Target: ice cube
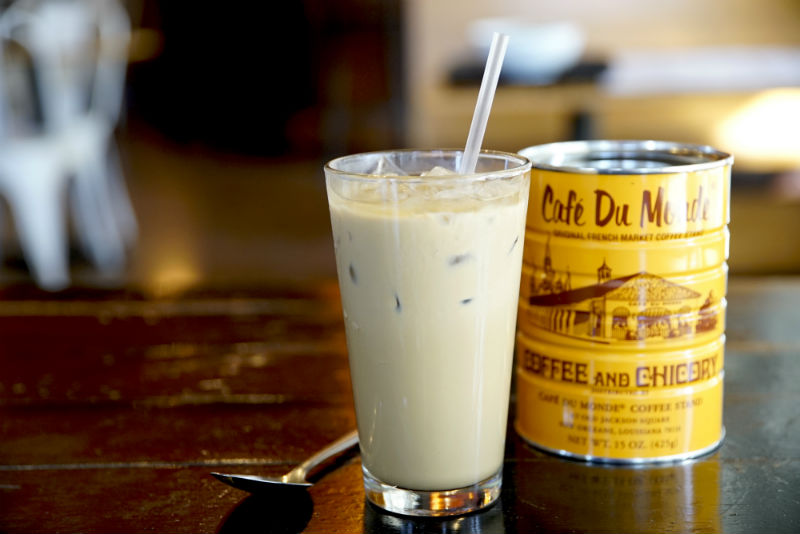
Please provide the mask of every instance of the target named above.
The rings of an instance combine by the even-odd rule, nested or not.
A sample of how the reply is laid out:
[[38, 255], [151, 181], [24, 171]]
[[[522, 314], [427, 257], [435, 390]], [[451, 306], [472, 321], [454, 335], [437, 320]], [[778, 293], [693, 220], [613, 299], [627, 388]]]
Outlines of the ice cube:
[[457, 173], [449, 169], [440, 166], [436, 166], [428, 171], [421, 173], [421, 176], [438, 176], [453, 175]]
[[464, 199], [466, 191], [460, 188], [444, 187], [433, 192], [433, 198], [440, 200], [451, 200]]
[[404, 176], [408, 174], [393, 161], [385, 156], [380, 156], [373, 169], [369, 171], [369, 174], [384, 176]]
[[499, 181], [486, 181], [477, 185], [475, 192], [475, 197], [482, 200], [489, 200], [501, 198], [508, 195], [511, 191], [511, 190], [506, 183]]

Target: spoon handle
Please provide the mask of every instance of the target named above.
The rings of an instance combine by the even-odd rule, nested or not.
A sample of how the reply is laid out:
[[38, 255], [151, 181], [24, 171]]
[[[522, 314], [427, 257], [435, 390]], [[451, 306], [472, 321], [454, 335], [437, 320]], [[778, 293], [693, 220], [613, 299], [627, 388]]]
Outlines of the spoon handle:
[[309, 471], [322, 462], [331, 457], [352, 447], [358, 443], [358, 434], [357, 429], [343, 436], [323, 449], [316, 453], [293, 469], [287, 476], [293, 479], [302, 479], [304, 480]]

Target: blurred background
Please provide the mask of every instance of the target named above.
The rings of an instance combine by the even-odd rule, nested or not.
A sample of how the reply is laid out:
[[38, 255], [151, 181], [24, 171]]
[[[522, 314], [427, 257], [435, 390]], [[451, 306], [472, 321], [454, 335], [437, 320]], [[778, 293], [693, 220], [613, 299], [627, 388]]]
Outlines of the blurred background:
[[463, 147], [492, 30], [503, 30], [512, 36], [484, 145], [512, 152], [529, 145], [573, 139], [605, 138], [658, 139], [712, 145], [735, 155], [732, 200], [731, 275], [800, 273], [800, 0], [680, 0], [665, 2], [632, 0], [533, 2], [526, 0], [289, 0], [281, 2], [154, 0], [4, 0], [0, 17], [3, 45], [0, 73], [0, 254], [0, 294], [24, 296], [34, 285], [67, 296], [71, 288], [120, 289], [159, 297], [206, 289], [235, 290], [336, 280], [322, 166], [327, 159], [346, 153], [397, 147]]

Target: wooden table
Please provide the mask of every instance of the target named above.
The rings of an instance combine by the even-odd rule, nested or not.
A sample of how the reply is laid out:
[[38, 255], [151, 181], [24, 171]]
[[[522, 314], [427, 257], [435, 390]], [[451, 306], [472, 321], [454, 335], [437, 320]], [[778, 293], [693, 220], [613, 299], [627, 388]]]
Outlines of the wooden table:
[[382, 513], [364, 502], [358, 455], [346, 457], [309, 491], [268, 498], [249, 497], [212, 479], [210, 471], [280, 474], [311, 453], [355, 426], [338, 292], [335, 280], [300, 289], [194, 292], [171, 298], [148, 298], [134, 292], [73, 290], [54, 297], [14, 288], [0, 291], [0, 532], [234, 532], [246, 526], [268, 532], [536, 532], [543, 531], [642, 532], [800, 532], [800, 278], [732, 278], [729, 290], [724, 416], [728, 434], [722, 447], [710, 456], [684, 464], [641, 468], [605, 467], [563, 460], [534, 450], [509, 430], [502, 501], [485, 512], [447, 521], [416, 521]]

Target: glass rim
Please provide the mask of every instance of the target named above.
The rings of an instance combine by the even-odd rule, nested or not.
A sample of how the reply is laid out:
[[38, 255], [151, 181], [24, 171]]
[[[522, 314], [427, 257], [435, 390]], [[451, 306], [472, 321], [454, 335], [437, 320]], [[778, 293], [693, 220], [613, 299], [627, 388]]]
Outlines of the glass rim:
[[508, 168], [463, 174], [423, 176], [417, 175], [383, 175], [348, 171], [336, 167], [336, 165], [357, 157], [395, 154], [400, 153], [418, 153], [432, 155], [454, 156], [463, 154], [465, 150], [452, 148], [438, 149], [428, 149], [406, 148], [404, 149], [393, 149], [363, 152], [337, 157], [327, 162], [324, 166], [325, 175], [332, 175], [338, 178], [353, 181], [370, 182], [407, 183], [411, 184], [422, 183], [432, 184], [439, 183], [467, 183], [491, 179], [498, 179], [514, 177], [529, 171], [532, 165], [530, 159], [522, 154], [489, 149], [484, 149], [479, 152], [479, 160], [487, 156], [491, 159], [502, 159], [519, 164]]

